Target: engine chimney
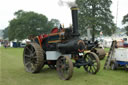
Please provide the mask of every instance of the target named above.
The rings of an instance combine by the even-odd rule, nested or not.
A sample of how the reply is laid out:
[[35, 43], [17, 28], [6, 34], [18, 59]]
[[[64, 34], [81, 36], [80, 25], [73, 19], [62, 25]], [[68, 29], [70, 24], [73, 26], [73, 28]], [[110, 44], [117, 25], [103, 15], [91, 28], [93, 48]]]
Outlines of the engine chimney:
[[72, 14], [72, 18], [73, 30], [73, 35], [75, 36], [79, 36], [80, 35], [78, 31], [78, 8], [76, 7], [71, 7]]

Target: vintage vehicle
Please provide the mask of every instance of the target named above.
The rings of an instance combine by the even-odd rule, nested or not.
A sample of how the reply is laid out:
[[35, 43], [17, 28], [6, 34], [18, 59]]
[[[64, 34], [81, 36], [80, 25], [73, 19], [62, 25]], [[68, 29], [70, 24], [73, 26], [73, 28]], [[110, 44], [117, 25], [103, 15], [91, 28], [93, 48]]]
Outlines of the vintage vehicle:
[[[100, 64], [98, 56], [94, 53], [92, 52], [86, 51], [86, 47], [84, 41], [79, 38], [78, 25], [77, 16], [77, 12], [78, 8], [77, 7], [73, 7], [71, 8], [72, 12], [73, 28], [69, 28], [67, 29], [63, 28], [57, 29], [59, 28], [54, 28], [51, 32], [50, 34], [46, 34], [40, 35], [34, 38], [31, 38], [32, 42], [26, 45], [24, 49], [23, 58], [24, 64], [26, 71], [32, 73], [36, 73], [40, 71], [43, 67], [44, 65], [48, 65], [51, 68], [56, 68], [57, 71], [60, 78], [64, 80], [68, 80], [72, 77], [73, 71], [73, 67], [75, 67], [79, 68], [82, 66], [84, 67], [85, 71], [87, 71], [89, 73], [95, 74], [99, 71], [100, 67]], [[86, 52], [85, 54], [83, 53]], [[75, 62], [72, 61], [74, 60]]]
[[128, 53], [127, 55], [128, 51], [128, 45], [126, 45], [126, 42], [125, 42], [122, 40], [123, 41], [115, 40], [111, 42], [113, 43], [112, 44], [107, 57], [104, 67], [104, 69], [109, 69], [109, 68], [113, 70], [117, 70], [116, 69], [124, 67], [127, 72], [128, 70]]
[[128, 68], [128, 53], [127, 55], [128, 51], [128, 48], [116, 48], [114, 53], [113, 54], [110, 64], [112, 70], [115, 70], [121, 67], [124, 67], [127, 72]]

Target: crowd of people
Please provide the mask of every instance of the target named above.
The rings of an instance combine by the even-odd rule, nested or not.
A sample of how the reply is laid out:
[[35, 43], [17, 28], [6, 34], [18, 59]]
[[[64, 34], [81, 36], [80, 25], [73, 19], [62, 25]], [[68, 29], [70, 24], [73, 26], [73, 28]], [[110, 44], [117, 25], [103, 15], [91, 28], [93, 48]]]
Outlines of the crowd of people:
[[6, 48], [9, 47], [9, 41], [7, 40], [0, 40], [0, 47], [3, 46]]

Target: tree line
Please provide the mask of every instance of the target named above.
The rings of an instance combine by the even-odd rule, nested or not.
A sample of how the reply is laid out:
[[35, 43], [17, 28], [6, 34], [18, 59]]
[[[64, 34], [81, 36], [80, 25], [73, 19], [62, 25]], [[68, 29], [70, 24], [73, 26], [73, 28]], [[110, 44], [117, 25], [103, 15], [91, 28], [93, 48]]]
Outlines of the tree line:
[[52, 28], [57, 27], [60, 25], [60, 24], [59, 20], [55, 19], [51, 19], [49, 22], [48, 19], [45, 15], [36, 13], [31, 11], [29, 12], [21, 10], [18, 10], [18, 11], [14, 13], [15, 17], [15, 18], [10, 21], [9, 22], [9, 26], [7, 27], [3, 30], [4, 34], [4, 38], [7, 38], [8, 37], [10, 41], [15, 39], [20, 40], [26, 39], [29, 35], [34, 35], [34, 36], [38, 35], [42, 33], [46, 33], [46, 34], [50, 32]]
[[[110, 9], [112, 2], [111, 0], [76, 0], [76, 4], [78, 5], [79, 10], [78, 14], [79, 30], [80, 33], [85, 36], [87, 35], [87, 29], [91, 28], [92, 39], [94, 41], [95, 36], [101, 35], [100, 34], [101, 31], [106, 37], [106, 35], [110, 36], [115, 33], [115, 32], [117, 28], [114, 22], [113, 23], [113, 18], [112, 13]], [[16, 17], [9, 22], [9, 26], [3, 31], [4, 33], [4, 38], [9, 37], [9, 40], [13, 40], [16, 39], [21, 40], [27, 38], [27, 36], [33, 34], [33, 35], [37, 35], [41, 33], [49, 33], [50, 30], [54, 27], [59, 25], [60, 24], [59, 20], [55, 19], [48, 21], [48, 19], [45, 15], [36, 13], [31, 11], [30, 12], [22, 11], [24, 10], [20, 10], [14, 13], [15, 16]], [[128, 36], [128, 14], [124, 16], [122, 22], [125, 26], [124, 28], [126, 29], [126, 33]]]

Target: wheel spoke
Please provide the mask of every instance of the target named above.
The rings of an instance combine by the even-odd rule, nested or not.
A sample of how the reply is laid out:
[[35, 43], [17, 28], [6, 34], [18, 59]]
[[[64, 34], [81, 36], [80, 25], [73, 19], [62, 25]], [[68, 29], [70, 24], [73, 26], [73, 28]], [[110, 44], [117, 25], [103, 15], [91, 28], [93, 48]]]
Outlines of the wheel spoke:
[[90, 69], [91, 69], [89, 65], [88, 68], [88, 72], [92, 73], [90, 71]]
[[89, 56], [87, 57], [88, 61], [91, 61], [91, 58]]
[[92, 73], [92, 68], [93, 67], [89, 66], [90, 67], [90, 71], [88, 72]]
[[91, 66], [92, 68], [92, 72], [95, 73], [96, 71], [95, 67]]
[[31, 52], [34, 52], [34, 49], [31, 45], [30, 50], [31, 48]]
[[27, 54], [24, 54], [24, 56], [30, 58], [31, 56]]
[[94, 66], [97, 66], [97, 63], [93, 63]]
[[60, 59], [59, 64], [59, 66], [63, 65], [63, 63]]
[[96, 70], [95, 66], [93, 66], [93, 69]]
[[35, 51], [31, 54], [34, 56], [36, 56], [36, 52]]
[[26, 68], [27, 67], [30, 67], [31, 63], [32, 62], [29, 62], [25, 63]]
[[37, 59], [37, 57], [32, 57], [32, 59]]
[[31, 69], [32, 71], [35, 70], [35, 66], [32, 62], [31, 64]]
[[26, 48], [31, 54], [31, 50], [27, 47]]
[[96, 60], [92, 60], [93, 64], [94, 63], [98, 62]]

